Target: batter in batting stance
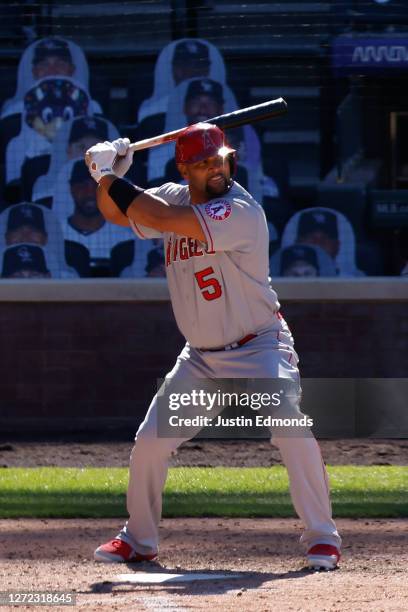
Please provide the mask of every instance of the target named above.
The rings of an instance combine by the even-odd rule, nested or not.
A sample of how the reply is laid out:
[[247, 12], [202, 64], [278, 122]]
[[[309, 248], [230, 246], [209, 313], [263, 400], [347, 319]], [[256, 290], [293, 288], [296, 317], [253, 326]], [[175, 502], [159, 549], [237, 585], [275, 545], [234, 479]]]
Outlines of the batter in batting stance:
[[[129, 142], [126, 138], [98, 144], [87, 150], [86, 159], [91, 175], [98, 183], [98, 204], [103, 215], [110, 222], [132, 228], [139, 238], [164, 237], [167, 278], [172, 304], [178, 326], [187, 341], [173, 369], [166, 377], [169, 392], [180, 383], [199, 378], [230, 379], [238, 378], [289, 379], [299, 385], [298, 359], [287, 324], [279, 313], [279, 304], [268, 278], [268, 230], [263, 208], [232, 177], [236, 151], [228, 147], [223, 132], [215, 125], [200, 123], [185, 129], [176, 142], [176, 164], [187, 185], [169, 183], [145, 191], [122, 178], [131, 165], [133, 153], [128, 150]], [[127, 496], [128, 522], [116, 538], [97, 548], [93, 557], [101, 562], [128, 562], [154, 559], [158, 553], [158, 527], [161, 516], [162, 492], [166, 480], [169, 456], [185, 439], [157, 437], [158, 400], [156, 395], [136, 435], [130, 463], [130, 478]], [[339, 560], [341, 539], [332, 520], [327, 475], [317, 442], [310, 431], [310, 436], [293, 437], [273, 434], [273, 442], [279, 449], [289, 475], [292, 501], [305, 529], [301, 537], [310, 567], [335, 568]]]

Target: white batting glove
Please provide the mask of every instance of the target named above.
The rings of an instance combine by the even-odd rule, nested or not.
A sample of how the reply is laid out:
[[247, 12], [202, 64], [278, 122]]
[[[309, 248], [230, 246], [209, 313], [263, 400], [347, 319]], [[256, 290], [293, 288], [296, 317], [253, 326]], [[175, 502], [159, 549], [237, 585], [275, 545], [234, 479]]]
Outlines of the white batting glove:
[[119, 177], [123, 177], [128, 171], [133, 162], [133, 157], [134, 151], [130, 151], [129, 148], [130, 140], [127, 138], [118, 138], [111, 143], [115, 148], [117, 153], [117, 157], [115, 161], [113, 166], [115, 174]]
[[108, 174], [115, 174], [112, 168], [117, 154], [117, 151], [111, 142], [106, 141], [103, 143], [98, 143], [87, 150], [85, 156], [85, 160], [92, 177], [98, 184], [102, 177]]

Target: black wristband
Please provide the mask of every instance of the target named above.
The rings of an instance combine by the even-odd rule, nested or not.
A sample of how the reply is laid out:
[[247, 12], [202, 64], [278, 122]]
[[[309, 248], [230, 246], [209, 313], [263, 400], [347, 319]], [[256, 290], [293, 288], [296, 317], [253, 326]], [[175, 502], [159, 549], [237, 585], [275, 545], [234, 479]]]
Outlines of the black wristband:
[[126, 216], [127, 211], [133, 200], [144, 192], [144, 189], [138, 187], [132, 184], [125, 179], [121, 178], [116, 178], [109, 187], [108, 194], [122, 213]]

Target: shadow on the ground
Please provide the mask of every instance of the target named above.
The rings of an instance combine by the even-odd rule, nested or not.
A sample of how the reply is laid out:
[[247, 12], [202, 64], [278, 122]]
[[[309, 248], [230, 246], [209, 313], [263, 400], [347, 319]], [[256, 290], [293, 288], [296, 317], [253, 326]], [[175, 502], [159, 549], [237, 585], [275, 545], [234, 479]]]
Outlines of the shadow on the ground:
[[[82, 595], [100, 593], [113, 593], [126, 587], [126, 591], [139, 591], [152, 589], [186, 595], [199, 594], [221, 594], [233, 590], [247, 590], [259, 588], [264, 584], [276, 579], [285, 580], [304, 578], [312, 572], [307, 568], [294, 571], [288, 571], [283, 573], [234, 571], [221, 569], [217, 570], [204, 568], [197, 570], [184, 569], [179, 566], [175, 569], [163, 568], [158, 561], [150, 564], [138, 564], [137, 570], [142, 572], [167, 574], [186, 574], [190, 576], [206, 574], [212, 576], [222, 574], [224, 578], [207, 579], [203, 580], [198, 577], [196, 581], [180, 582], [148, 583], [134, 583], [124, 580], [108, 580], [92, 583], [88, 591], [79, 591]], [[134, 564], [125, 564], [120, 567], [127, 567], [130, 573], [137, 575]]]

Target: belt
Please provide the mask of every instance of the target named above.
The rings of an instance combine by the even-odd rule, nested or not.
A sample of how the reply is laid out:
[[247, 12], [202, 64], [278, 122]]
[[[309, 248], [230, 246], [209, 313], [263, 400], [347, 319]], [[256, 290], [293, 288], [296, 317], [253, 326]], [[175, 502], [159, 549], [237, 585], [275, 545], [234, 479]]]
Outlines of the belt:
[[203, 351], [207, 351], [216, 352], [214, 351], [232, 350], [240, 347], [256, 337], [257, 337], [257, 334], [248, 334], [239, 340], [233, 343], [227, 345], [223, 347], [216, 348], [200, 349]]

